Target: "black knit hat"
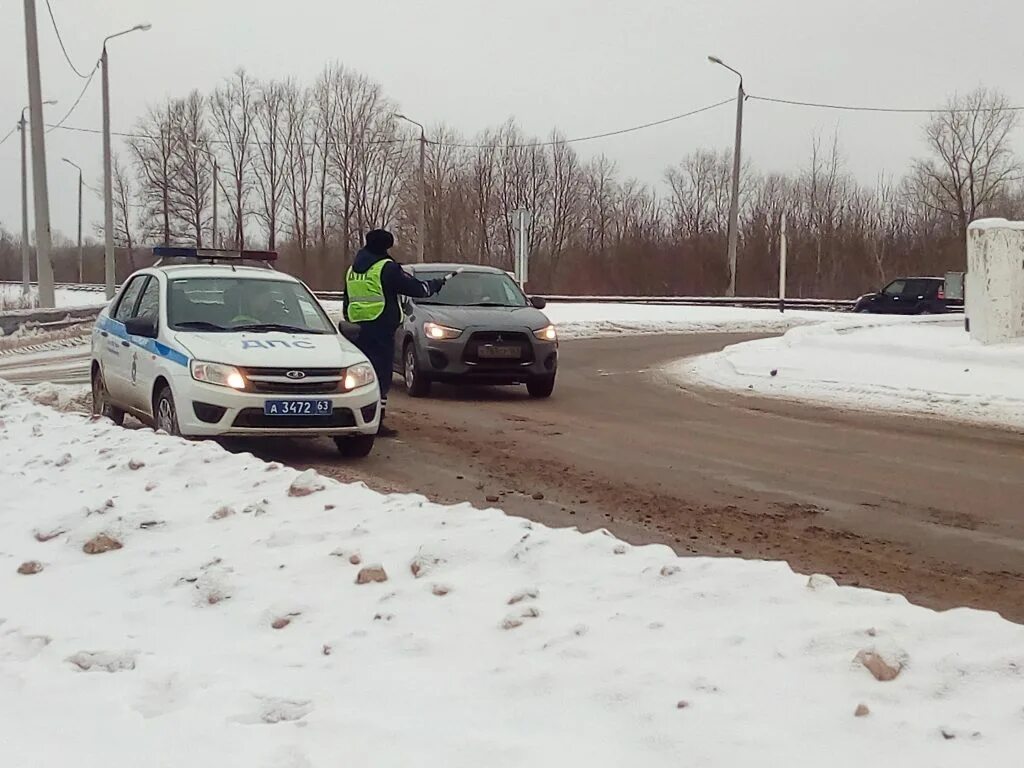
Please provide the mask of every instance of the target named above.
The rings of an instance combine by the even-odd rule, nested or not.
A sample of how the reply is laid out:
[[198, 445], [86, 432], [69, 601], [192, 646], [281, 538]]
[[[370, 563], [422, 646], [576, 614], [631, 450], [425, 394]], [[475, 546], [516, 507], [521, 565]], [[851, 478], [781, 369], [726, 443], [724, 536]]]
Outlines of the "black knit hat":
[[365, 237], [365, 245], [368, 251], [376, 255], [387, 255], [389, 249], [393, 247], [395, 242], [393, 235], [385, 229], [376, 229], [367, 233]]

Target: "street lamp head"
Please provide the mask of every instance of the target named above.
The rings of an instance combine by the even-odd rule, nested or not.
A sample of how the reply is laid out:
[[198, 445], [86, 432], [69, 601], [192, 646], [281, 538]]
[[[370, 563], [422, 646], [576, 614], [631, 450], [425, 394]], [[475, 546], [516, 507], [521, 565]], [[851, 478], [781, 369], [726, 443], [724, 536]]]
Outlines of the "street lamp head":
[[710, 55], [707, 58], [709, 62], [719, 65], [724, 65], [723, 60], [716, 56]]
[[55, 99], [49, 99], [51, 100], [46, 100], [42, 102], [44, 106], [47, 105], [56, 105], [59, 101]]
[[133, 31], [150, 31], [152, 28], [152, 24], [148, 23], [137, 24], [133, 29]]

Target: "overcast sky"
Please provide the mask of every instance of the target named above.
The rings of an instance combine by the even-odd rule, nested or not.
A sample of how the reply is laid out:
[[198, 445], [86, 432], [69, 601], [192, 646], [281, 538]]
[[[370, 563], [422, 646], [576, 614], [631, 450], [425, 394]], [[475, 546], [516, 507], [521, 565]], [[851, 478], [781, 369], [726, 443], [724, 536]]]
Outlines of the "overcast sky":
[[[982, 84], [1003, 90], [1015, 104], [1024, 104], [1024, 60], [1020, 40], [1024, 7], [1018, 0], [702, 0], [360, 0], [50, 0], [71, 56], [80, 69], [97, 60], [102, 37], [143, 21], [154, 29], [115, 40], [110, 46], [113, 129], [127, 131], [149, 102], [197, 89], [207, 92], [240, 65], [260, 77], [295, 76], [308, 83], [330, 61], [340, 61], [377, 79], [407, 114], [429, 124], [443, 121], [469, 135], [514, 115], [527, 131], [545, 135], [556, 125], [570, 137], [619, 128], [676, 114], [735, 95], [735, 76], [705, 60], [713, 52], [744, 72], [748, 93], [804, 100], [887, 106], [928, 107]], [[838, 127], [849, 170], [868, 183], [881, 172], [900, 174], [910, 158], [924, 151], [920, 136], [922, 116], [837, 113], [747, 101], [743, 150], [763, 170], [790, 171], [803, 166], [814, 133], [828, 137]], [[730, 106], [636, 134], [577, 145], [583, 157], [602, 152], [616, 161], [621, 173], [659, 184], [665, 168], [696, 147], [730, 147], [735, 115]], [[57, 130], [46, 136], [53, 230], [74, 236], [77, 176], [60, 158], [67, 156], [84, 166], [87, 183], [100, 186], [101, 138]], [[1, 137], [27, 102], [22, 1], [0, 0]], [[43, 92], [61, 104], [46, 109], [55, 122], [73, 102], [83, 86], [64, 63], [43, 0], [37, 0]], [[0, 227], [20, 231], [19, 151], [16, 133], [0, 149]], [[68, 125], [96, 128], [102, 126], [98, 76]], [[100, 199], [86, 192], [86, 228], [103, 218]]]

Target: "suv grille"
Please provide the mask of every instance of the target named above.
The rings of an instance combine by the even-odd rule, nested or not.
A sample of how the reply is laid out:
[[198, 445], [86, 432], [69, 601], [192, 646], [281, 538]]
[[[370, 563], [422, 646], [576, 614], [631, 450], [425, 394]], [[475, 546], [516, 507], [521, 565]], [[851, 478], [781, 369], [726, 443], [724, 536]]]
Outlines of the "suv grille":
[[[466, 344], [463, 355], [464, 362], [471, 365], [490, 368], [517, 368], [529, 365], [534, 361], [533, 347], [527, 334], [519, 332], [506, 332], [483, 331], [472, 334]], [[514, 356], [504, 357], [496, 357], [481, 353], [482, 349], [487, 347], [517, 348], [518, 352]]]

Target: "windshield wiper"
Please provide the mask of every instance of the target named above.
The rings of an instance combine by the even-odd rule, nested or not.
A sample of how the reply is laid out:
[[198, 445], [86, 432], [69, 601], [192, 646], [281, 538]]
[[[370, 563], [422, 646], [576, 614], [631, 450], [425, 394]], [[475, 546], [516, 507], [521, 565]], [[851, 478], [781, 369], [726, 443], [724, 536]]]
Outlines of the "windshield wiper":
[[203, 321], [187, 321], [173, 324], [173, 328], [176, 330], [186, 329], [191, 330], [203, 330], [215, 332], [227, 332], [229, 329], [211, 322]]
[[271, 323], [259, 323], [244, 325], [234, 326], [229, 330], [234, 331], [271, 332], [280, 332], [298, 334], [305, 334], [322, 335], [327, 332], [323, 331], [283, 324]]

